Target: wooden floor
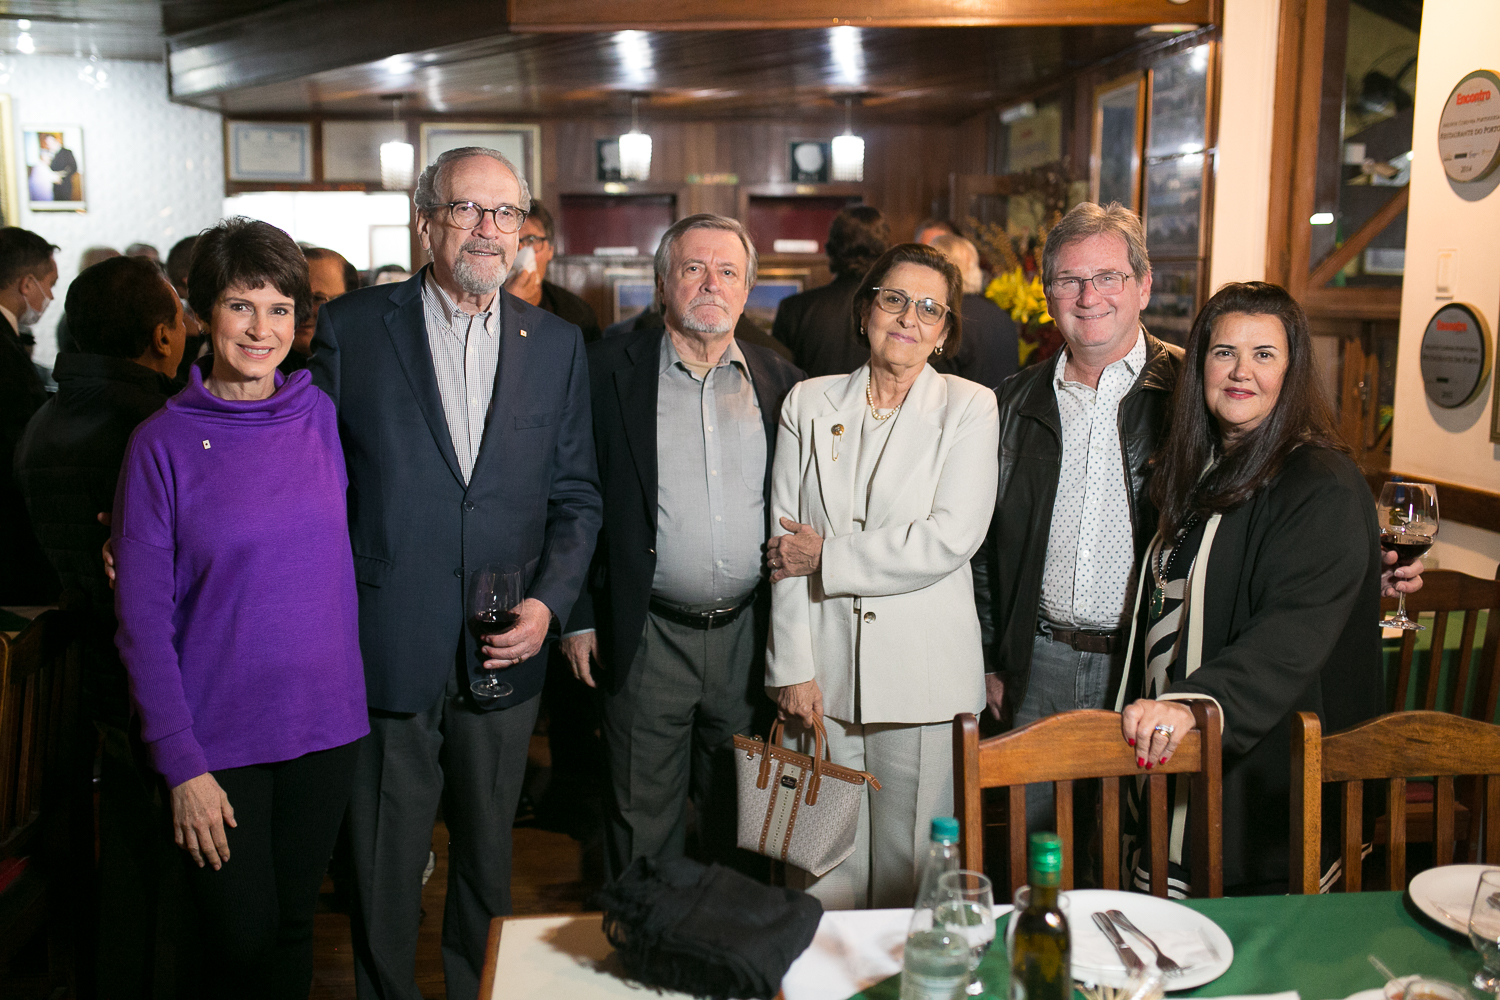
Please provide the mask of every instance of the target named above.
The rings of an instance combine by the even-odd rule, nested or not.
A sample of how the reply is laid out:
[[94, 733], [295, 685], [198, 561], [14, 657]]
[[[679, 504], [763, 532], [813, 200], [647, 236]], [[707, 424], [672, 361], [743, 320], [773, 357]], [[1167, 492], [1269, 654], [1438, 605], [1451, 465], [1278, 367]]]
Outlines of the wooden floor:
[[[523, 823], [514, 829], [512, 876], [513, 910], [518, 915], [581, 911], [602, 880], [601, 840], [593, 833], [584, 844], [567, 834], [541, 829], [533, 823]], [[335, 911], [331, 881], [325, 881], [324, 893], [315, 922], [315, 971], [310, 1000], [353, 1000], [355, 995], [348, 915]], [[416, 961], [416, 982], [426, 1000], [441, 1000], [446, 997], [440, 947], [442, 919], [447, 872], [447, 829], [440, 821], [435, 828], [432, 842], [437, 864], [423, 891], [423, 915]], [[534, 798], [540, 800], [550, 769], [545, 736], [537, 735], [532, 738], [527, 785]]]

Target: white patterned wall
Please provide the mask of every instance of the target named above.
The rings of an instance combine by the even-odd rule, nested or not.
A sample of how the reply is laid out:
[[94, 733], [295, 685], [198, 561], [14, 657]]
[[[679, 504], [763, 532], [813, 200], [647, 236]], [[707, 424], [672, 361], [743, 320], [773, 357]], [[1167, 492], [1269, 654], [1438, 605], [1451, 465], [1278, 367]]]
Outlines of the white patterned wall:
[[[66, 292], [84, 248], [102, 244], [121, 250], [138, 240], [156, 245], [164, 258], [173, 242], [213, 224], [221, 217], [224, 195], [221, 116], [168, 101], [163, 64], [108, 60], [94, 65], [106, 71], [108, 86], [101, 90], [79, 77], [86, 60], [68, 57], [11, 55], [0, 68], [0, 76], [10, 72], [0, 91], [11, 95], [21, 210], [20, 225], [37, 232], [61, 248], [56, 255], [60, 273], [55, 302], [34, 332], [38, 341], [35, 360], [49, 366], [56, 352], [54, 331]], [[21, 161], [21, 129], [28, 124], [75, 124], [83, 126], [86, 213], [31, 212], [26, 205], [24, 165]]]

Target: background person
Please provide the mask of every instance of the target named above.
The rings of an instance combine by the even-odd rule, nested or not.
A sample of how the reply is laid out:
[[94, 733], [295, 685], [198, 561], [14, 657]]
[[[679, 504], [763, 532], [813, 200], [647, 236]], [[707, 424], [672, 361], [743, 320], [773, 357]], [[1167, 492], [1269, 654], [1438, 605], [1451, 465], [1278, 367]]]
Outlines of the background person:
[[[299, 321], [291, 349], [279, 367], [284, 375], [306, 367], [312, 351], [312, 344], [318, 315], [323, 305], [357, 287], [358, 273], [340, 253], [323, 248], [313, 247], [303, 249], [308, 265], [311, 296], [311, 309], [309, 315]], [[356, 281], [350, 285], [351, 273]]]
[[829, 284], [784, 298], [779, 305], [772, 329], [773, 336], [791, 350], [794, 363], [811, 377], [850, 373], [868, 360], [869, 344], [858, 333], [851, 305], [868, 269], [890, 245], [889, 225], [880, 211], [872, 206], [857, 205], [843, 209], [831, 224], [825, 246], [833, 279]]
[[939, 372], [957, 375], [993, 389], [1016, 372], [1019, 364], [1018, 335], [1016, 325], [1009, 315], [983, 294], [983, 274], [980, 268], [978, 251], [973, 243], [961, 236], [946, 234], [936, 238], [931, 244], [953, 262], [963, 276], [964, 290], [962, 306], [964, 337], [958, 354], [932, 360]]
[[851, 309], [870, 345], [870, 362], [848, 375], [810, 379], [793, 388], [783, 407], [773, 480], [772, 509], [784, 531], [766, 546], [773, 585], [772, 625], [765, 680], [783, 718], [826, 721], [832, 762], [876, 775], [884, 787], [877, 793], [866, 788], [854, 854], [820, 879], [792, 869], [788, 881], [799, 881], [830, 909], [907, 906], [916, 891], [916, 845], [924, 839], [932, 816], [952, 812], [952, 717], [983, 706], [983, 659], [968, 562], [983, 540], [994, 507], [998, 444], [994, 393], [974, 383], [932, 370], [927, 358], [959, 347], [961, 277], [936, 249], [904, 243], [881, 255], [862, 282]]
[[348, 797], [358, 739], [368, 731], [358, 641], [354, 571], [346, 525], [346, 480], [333, 406], [304, 373], [285, 378], [276, 370], [309, 299], [305, 259], [290, 238], [270, 224], [236, 218], [203, 232], [195, 248], [189, 280], [197, 312], [211, 317], [214, 355], [191, 368], [189, 386], [139, 426], [131, 439], [115, 498], [112, 541], [117, 567], [118, 645], [151, 763], [170, 786], [174, 839], [190, 856], [208, 954], [208, 992], [220, 996], [306, 1000], [312, 980], [312, 926], [318, 891]]
[[600, 325], [592, 307], [584, 300], [567, 289], [546, 280], [548, 267], [555, 253], [555, 226], [552, 214], [539, 202], [534, 199], [519, 236], [519, 252], [532, 250], [534, 267], [514, 272], [506, 283], [506, 290], [529, 304], [539, 307], [579, 327], [586, 343], [592, 343], [602, 337]]
[[194, 235], [186, 237], [174, 244], [168, 254], [165, 265], [167, 275], [184, 306], [184, 317], [187, 335], [183, 357], [176, 376], [178, 382], [183, 384], [187, 382], [189, 368], [207, 348], [207, 336], [193, 308], [188, 295], [187, 283], [193, 247], [198, 237]]
[[951, 221], [942, 218], [930, 217], [919, 222], [914, 232], [914, 241], [926, 245], [935, 245], [935, 240], [944, 235], [958, 235], [958, 230]]

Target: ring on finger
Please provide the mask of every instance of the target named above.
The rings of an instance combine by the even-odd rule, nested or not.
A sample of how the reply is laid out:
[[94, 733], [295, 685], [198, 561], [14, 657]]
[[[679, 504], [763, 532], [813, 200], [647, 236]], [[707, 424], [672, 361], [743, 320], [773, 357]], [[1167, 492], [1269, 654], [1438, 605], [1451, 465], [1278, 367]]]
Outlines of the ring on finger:
[[1170, 738], [1175, 731], [1175, 727], [1167, 724], [1161, 724], [1154, 727], [1153, 732], [1162, 734]]

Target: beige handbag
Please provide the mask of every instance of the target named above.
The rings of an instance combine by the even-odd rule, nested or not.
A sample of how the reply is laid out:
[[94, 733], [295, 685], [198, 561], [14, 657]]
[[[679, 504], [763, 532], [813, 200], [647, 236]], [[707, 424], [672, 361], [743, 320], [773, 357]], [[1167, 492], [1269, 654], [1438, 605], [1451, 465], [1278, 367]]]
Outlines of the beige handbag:
[[853, 770], [825, 761], [827, 737], [821, 718], [814, 721], [815, 753], [813, 757], [779, 746], [783, 725], [778, 718], [765, 742], [736, 735], [734, 741], [738, 802], [738, 847], [793, 865], [819, 877], [836, 867], [853, 852], [865, 782], [878, 791], [881, 784], [868, 772]]

